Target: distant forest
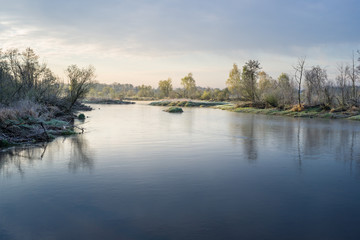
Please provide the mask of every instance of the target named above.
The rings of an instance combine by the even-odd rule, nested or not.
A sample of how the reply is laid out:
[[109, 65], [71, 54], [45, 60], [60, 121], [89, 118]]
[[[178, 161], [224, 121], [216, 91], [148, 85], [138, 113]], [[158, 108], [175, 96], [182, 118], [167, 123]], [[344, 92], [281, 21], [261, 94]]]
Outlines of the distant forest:
[[300, 108], [304, 105], [312, 106], [319, 105], [329, 108], [346, 108], [354, 106], [359, 107], [359, 94], [360, 58], [354, 54], [347, 64], [338, 64], [337, 69], [337, 75], [332, 79], [328, 78], [327, 70], [317, 65], [307, 67], [305, 58], [299, 58], [297, 62], [292, 68], [294, 74], [290, 75], [283, 73], [276, 78], [271, 77], [263, 70], [259, 61], [250, 60], [241, 67], [234, 63], [227, 79], [223, 79], [227, 87], [222, 89], [197, 86], [195, 78], [191, 72], [180, 80], [181, 88], [173, 88], [173, 79], [159, 80], [157, 88], [147, 85], [135, 86], [131, 84], [124, 84], [116, 83], [110, 84], [96, 83], [95, 78], [95, 68], [91, 66], [84, 68], [80, 68], [75, 65], [71, 65], [65, 70], [67, 82], [63, 82], [44, 64], [40, 63], [39, 56], [29, 48], [22, 52], [16, 49], [12, 49], [5, 51], [0, 51], [0, 105], [7, 106], [22, 100], [28, 100], [36, 103], [55, 106], [64, 111], [69, 111], [82, 99], [129, 99], [138, 100], [186, 98], [213, 101], [244, 101], [272, 107], [284, 108], [296, 105]]
[[180, 80], [182, 88], [173, 88], [173, 81], [170, 77], [166, 80], [160, 80], [156, 89], [148, 85], [134, 86], [131, 84], [123, 84], [117, 83], [109, 84], [95, 83], [89, 90], [87, 97], [89, 99], [99, 98], [104, 99], [141, 99], [184, 98], [215, 101], [247, 101], [264, 105], [271, 107], [278, 107], [282, 108], [297, 105], [300, 109], [304, 104], [310, 106], [321, 105], [329, 108], [340, 107], [344, 108], [354, 106], [359, 106], [359, 85], [360, 67], [359, 63], [360, 59], [353, 54], [351, 61], [347, 64], [339, 64], [337, 67], [337, 76], [333, 79], [329, 79], [327, 73], [326, 69], [317, 65], [308, 67], [306, 65], [306, 58], [299, 58], [297, 63], [293, 67], [294, 75], [291, 76], [285, 73], [280, 74], [277, 78], [273, 78], [263, 71], [259, 62], [255, 60], [249, 60], [240, 68], [234, 63], [228, 78], [225, 82], [227, 87], [223, 89], [200, 87], [196, 85], [196, 81], [192, 73], [190, 73]]

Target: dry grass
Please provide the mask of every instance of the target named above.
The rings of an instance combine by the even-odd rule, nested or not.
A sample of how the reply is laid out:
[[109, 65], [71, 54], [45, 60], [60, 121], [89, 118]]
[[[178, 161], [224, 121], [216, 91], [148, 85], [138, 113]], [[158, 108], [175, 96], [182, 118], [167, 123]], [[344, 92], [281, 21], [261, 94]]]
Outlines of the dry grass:
[[0, 122], [3, 122], [7, 120], [15, 120], [21, 118], [30, 118], [28, 117], [38, 118], [40, 114], [46, 112], [46, 109], [42, 106], [33, 102], [27, 100], [23, 100], [15, 103], [10, 106], [6, 107], [1, 107], [0, 110]]
[[304, 106], [301, 104], [300, 104], [293, 106], [290, 110], [290, 111], [295, 112], [300, 112], [304, 110]]

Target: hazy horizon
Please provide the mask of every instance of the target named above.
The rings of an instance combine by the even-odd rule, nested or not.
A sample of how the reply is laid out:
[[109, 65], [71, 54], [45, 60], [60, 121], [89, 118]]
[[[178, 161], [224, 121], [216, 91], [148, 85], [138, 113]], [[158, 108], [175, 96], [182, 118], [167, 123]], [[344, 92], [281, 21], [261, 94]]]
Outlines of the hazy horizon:
[[318, 65], [326, 68], [331, 79], [336, 75], [336, 64], [351, 61], [352, 51], [360, 49], [360, 34], [356, 29], [356, 20], [360, 3], [352, 0], [342, 1], [302, 1], [268, 0], [254, 1], [245, 0], [237, 1], [211, 1], [201, 2], [170, 0], [166, 1], [117, 1], [113, 0], [99, 1], [67, 1], [56, 2], [41, 0], [28, 1], [22, 0], [16, 1], [0, 0], [0, 47], [4, 50], [11, 48], [18, 48], [22, 50], [28, 47], [33, 48], [55, 73], [61, 77], [65, 68], [72, 63], [81, 66], [93, 65], [96, 69], [97, 81], [104, 83], [129, 83], [135, 85], [143, 84], [156, 86], [159, 80], [172, 78], [175, 87], [180, 86], [180, 79], [188, 73], [192, 72], [198, 86], [224, 88], [226, 80], [234, 62], [241, 66], [249, 59], [259, 60], [264, 71], [275, 78], [282, 72], [292, 74], [292, 67], [300, 56], [307, 56], [307, 66]]

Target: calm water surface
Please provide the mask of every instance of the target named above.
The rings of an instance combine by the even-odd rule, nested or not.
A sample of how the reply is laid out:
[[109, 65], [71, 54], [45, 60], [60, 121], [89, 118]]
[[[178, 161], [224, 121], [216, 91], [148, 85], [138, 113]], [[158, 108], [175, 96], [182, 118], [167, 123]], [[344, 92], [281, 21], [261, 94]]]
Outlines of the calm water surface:
[[234, 113], [220, 110], [199, 108], [185, 109], [184, 114], [171, 114], [163, 112], [163, 108], [138, 104], [129, 106], [93, 105], [97, 109], [91, 112], [83, 125], [87, 130], [85, 134], [73, 137], [59, 138], [46, 146], [27, 149], [14, 149], [10, 152], [0, 153], [0, 240], [17, 239], [155, 239], [228, 239], [360, 239], [360, 124], [356, 122], [335, 120], [296, 119]]

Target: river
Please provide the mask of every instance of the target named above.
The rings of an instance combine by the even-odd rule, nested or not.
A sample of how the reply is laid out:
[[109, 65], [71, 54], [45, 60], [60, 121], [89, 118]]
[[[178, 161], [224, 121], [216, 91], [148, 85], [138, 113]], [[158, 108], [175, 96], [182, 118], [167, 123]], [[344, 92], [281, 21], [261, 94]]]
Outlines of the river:
[[96, 109], [86, 113], [88, 117], [82, 125], [87, 131], [83, 134], [57, 139], [46, 145], [29, 148], [16, 148], [0, 154], [0, 240], [17, 239], [127, 239], [161, 240], [166, 239], [207, 239], [277, 239], [360, 239], [360, 123], [342, 120], [299, 119], [238, 113], [206, 108], [184, 108], [182, 115], [163, 112], [164, 108], [139, 104], [132, 105], [92, 105]]

